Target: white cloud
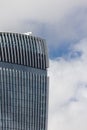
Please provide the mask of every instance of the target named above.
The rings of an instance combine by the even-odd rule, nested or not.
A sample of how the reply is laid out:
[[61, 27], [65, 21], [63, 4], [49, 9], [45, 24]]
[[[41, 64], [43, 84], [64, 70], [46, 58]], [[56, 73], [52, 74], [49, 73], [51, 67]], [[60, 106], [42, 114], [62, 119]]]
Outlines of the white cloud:
[[[29, 31], [33, 32], [34, 35], [40, 35], [41, 37], [43, 36], [42, 34], [44, 31], [44, 38], [46, 38], [50, 48], [52, 47], [53, 49], [57, 48], [59, 44], [63, 43], [66, 41], [68, 42], [75, 41], [87, 36], [87, 0], [44, 0], [36, 0], [38, 1], [32, 0], [14, 0], [16, 1], [9, 0], [5, 1], [5, 0], [2, 1], [0, 0], [0, 31], [4, 31], [23, 32], [29, 32]], [[39, 29], [43, 28], [42, 29], [42, 30]]]
[[52, 129], [59, 130], [86, 130], [87, 128], [87, 122], [86, 124], [87, 118], [87, 39], [83, 39], [77, 44], [72, 46], [72, 51], [80, 51], [82, 52], [82, 56], [75, 59], [69, 60], [65, 60], [64, 58], [52, 60], [50, 60], [50, 67], [49, 71], [50, 81], [50, 87], [49, 108], [49, 125], [48, 130], [54, 130]]
[[38, 1], [32, 0], [16, 0], [14, 1], [10, 0], [6, 1], [4, 0], [2, 1], [0, 0], [0, 28], [3, 30], [10, 30], [12, 29], [16, 31], [17, 29], [17, 25], [20, 25], [23, 21], [28, 20], [39, 21], [37, 22], [48, 23], [53, 24], [57, 22], [57, 23], [62, 21], [65, 16], [66, 18], [66, 15], [73, 11], [77, 8], [84, 7], [82, 8], [86, 8], [87, 6], [87, 1], [85, 0], [54, 0], [36, 0]]
[[7, 16], [12, 16], [12, 18], [11, 17], [9, 18], [12, 19], [14, 18], [14, 16], [18, 18], [19, 18], [19, 16], [24, 19], [24, 18], [28, 17], [32, 19], [41, 20], [41, 21], [44, 20], [49, 21], [47, 20], [52, 20], [54, 21], [53, 17], [54, 18], [57, 19], [65, 15], [67, 11], [68, 12], [71, 8], [71, 10], [76, 7], [85, 6], [87, 6], [87, 1], [85, 0], [60, 0], [62, 1], [56, 0], [43, 0], [45, 1], [37, 0], [38, 1], [31, 0], [27, 1], [29, 0], [21, 0], [23, 1], [19, 0], [20, 1], [14, 0], [16, 1], [8, 0], [9, 1], [2, 0], [4, 1], [0, 1], [0, 8], [1, 16], [5, 16], [9, 15]]

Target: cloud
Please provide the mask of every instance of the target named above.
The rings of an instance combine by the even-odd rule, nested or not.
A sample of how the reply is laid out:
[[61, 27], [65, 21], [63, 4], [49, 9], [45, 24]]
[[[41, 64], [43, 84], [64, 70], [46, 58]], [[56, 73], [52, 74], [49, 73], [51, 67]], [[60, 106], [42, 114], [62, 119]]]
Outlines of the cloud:
[[[2, 13], [0, 13], [4, 21], [4, 19], [9, 19], [7, 20], [11, 19], [11, 20], [16, 18], [16, 20], [22, 18], [20, 19], [25, 19], [29, 18], [32, 19], [36, 20], [35, 19], [44, 22], [42, 21], [46, 22], [49, 21], [51, 22], [55, 20], [57, 20], [65, 16], [65, 13], [66, 15], [68, 11], [73, 9], [73, 8], [75, 9], [76, 7], [85, 6], [87, 5], [87, 1], [85, 0], [61, 0], [63, 1], [55, 0], [43, 0], [45, 1], [37, 0], [38, 1], [31, 0], [27, 1], [29, 0], [24, 0], [20, 1], [22, 0], [16, 1], [18, 0], [12, 1], [10, 0], [6, 1], [4, 0], [0, 2], [0, 12]], [[4, 16], [8, 16], [8, 17], [4, 17]], [[10, 15], [12, 17], [9, 17]]]
[[[83, 9], [87, 8], [87, 1], [85, 0], [60, 0], [62, 1], [56, 0], [36, 0], [38, 1], [30, 0], [18, 0], [20, 1], [14, 0], [16, 1], [8, 0], [9, 1], [2, 0], [4, 1], [0, 1], [0, 27], [2, 31], [8, 30], [8, 31], [12, 30], [13, 31], [24, 31], [24, 29], [29, 31], [30, 27], [33, 30], [35, 30], [29, 26], [31, 25], [31, 22], [29, 21], [34, 21], [34, 26], [35, 22], [41, 24], [45, 23], [47, 25], [54, 26], [54, 28], [56, 28], [55, 25], [59, 25], [63, 21], [65, 21], [65, 18], [75, 10], [80, 9], [78, 8], [83, 8]], [[28, 21], [28, 24], [26, 24], [26, 21]], [[24, 27], [27, 26], [27, 29]], [[61, 28], [61, 29], [62, 30], [64, 28]], [[23, 24], [25, 23], [26, 25]], [[62, 24], [60, 25], [62, 26]], [[61, 26], [57, 26], [59, 27]], [[36, 25], [37, 27], [37, 24]], [[53, 28], [52, 29], [53, 31]], [[58, 31], [58, 28], [57, 29]]]
[[33, 35], [37, 35], [46, 39], [48, 44], [50, 56], [51, 55], [53, 58], [54, 56], [53, 52], [55, 51], [57, 57], [57, 51], [60, 45], [65, 44], [69, 44], [73, 43], [73, 44], [87, 36], [87, 1], [85, 0], [43, 0], [36, 0], [38, 1], [32, 0], [14, 0], [16, 1], [8, 0], [9, 1], [2, 0], [4, 1], [0, 1], [0, 31], [21, 32], [32, 32]]
[[[87, 46], [87, 39], [83, 39], [78, 43], [74, 45], [74, 43], [71, 47], [71, 53], [81, 52], [81, 55], [77, 57], [77, 56], [73, 58], [70, 59], [70, 54], [68, 60], [64, 57], [58, 58], [54, 60], [50, 60], [50, 67], [49, 71], [50, 81], [50, 86], [49, 106], [49, 121], [48, 130], [54, 130], [52, 129], [59, 130], [86, 130], [87, 128], [87, 122], [86, 124], [87, 116]], [[68, 58], [68, 55], [67, 56]]]

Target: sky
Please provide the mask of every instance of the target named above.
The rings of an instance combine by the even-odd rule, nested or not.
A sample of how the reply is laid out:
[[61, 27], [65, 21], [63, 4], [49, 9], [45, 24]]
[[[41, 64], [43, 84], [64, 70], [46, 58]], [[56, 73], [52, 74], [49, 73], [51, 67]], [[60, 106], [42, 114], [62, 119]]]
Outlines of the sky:
[[87, 118], [87, 0], [36, 0], [38, 1], [32, 0], [14, 0], [16, 1], [8, 0], [0, 0], [0, 31], [15, 32], [25, 33], [26, 32], [32, 32], [32, 34], [46, 39], [48, 47], [49, 55], [49, 65], [48, 74], [50, 78], [49, 87], [49, 109], [48, 126], [48, 130], [87, 130], [87, 122], [86, 124]]

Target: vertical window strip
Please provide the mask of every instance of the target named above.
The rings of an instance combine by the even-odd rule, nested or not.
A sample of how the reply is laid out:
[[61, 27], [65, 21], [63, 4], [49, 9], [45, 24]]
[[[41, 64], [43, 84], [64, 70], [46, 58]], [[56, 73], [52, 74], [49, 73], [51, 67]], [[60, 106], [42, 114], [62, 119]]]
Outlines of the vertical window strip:
[[[9, 88], [10, 93], [9, 104], [9, 110], [10, 114], [9, 115], [9, 119], [11, 119], [11, 90], [10, 77], [10, 72], [8, 68], [7, 70], [7, 80]], [[9, 127], [11, 127], [11, 122], [9, 120]]]
[[42, 129], [42, 91], [41, 78], [41, 73], [40, 75], [40, 129]]
[[29, 85], [30, 90], [29, 95], [29, 129], [31, 129], [31, 116], [32, 118], [31, 111], [31, 106], [32, 106], [31, 102], [32, 104], [31, 99], [31, 73], [29, 71], [29, 82], [30, 80]]
[[2, 85], [1, 76], [2, 78], [1, 71], [1, 67], [0, 70], [0, 121], [1, 125], [0, 123], [0, 129], [2, 129]]
[[46, 69], [49, 65], [48, 60], [48, 54], [46, 41], [44, 39], [44, 43], [45, 53], [45, 67]]
[[[5, 53], [4, 44], [3, 40], [2, 40], [2, 44], [3, 56], [3, 61], [6, 61], [5, 57]], [[3, 39], [3, 33], [2, 35], [2, 39]]]
[[34, 45], [35, 49], [34, 54], [35, 52], [35, 66], [37, 69], [37, 50], [36, 39], [34, 37], [33, 41], [34, 39]]
[[17, 51], [17, 59], [18, 59], [17, 63], [20, 64], [19, 58], [20, 60], [19, 53], [19, 49], [18, 44], [19, 42], [17, 38], [17, 34], [14, 34], [16, 47]]
[[39, 43], [38, 42], [38, 38], [36, 39], [37, 49], [37, 53], [40, 53]]
[[29, 119], [30, 121], [29, 117], [30, 118], [29, 110], [31, 109], [29, 109], [30, 103], [29, 93], [30, 81], [30, 76], [28, 71], [28, 86], [27, 84], [28, 90], [28, 105], [27, 103], [28, 107], [27, 118], [28, 129], [30, 125]]
[[41, 69], [42, 68], [41, 59], [42, 50], [41, 49], [41, 43], [39, 37], [38, 40], [39, 53], [38, 56], [39, 54], [39, 68]]
[[47, 127], [47, 122], [48, 114], [47, 110], [48, 108], [48, 100], [47, 97], [48, 99], [47, 95], [48, 97], [47, 92], [48, 94], [47, 85], [47, 76], [45, 76], [45, 130]]
[[0, 41], [0, 61], [2, 61], [2, 49], [1, 45], [2, 43]]
[[20, 60], [21, 58], [20, 62], [21, 60], [21, 66], [23, 64], [23, 60], [22, 62], [23, 58], [22, 53], [21, 40], [20, 34], [18, 34], [19, 47], [20, 51]]
[[21, 105], [21, 130], [23, 128], [22, 125], [23, 127], [22, 121], [23, 115], [22, 117], [22, 112], [23, 100], [23, 72], [22, 70], [21, 77], [22, 84], [21, 87], [21, 94], [22, 98]]
[[38, 68], [38, 63], [39, 65], [38, 58], [38, 50], [37, 43], [37, 39], [35, 39], [35, 43], [36, 51], [36, 61], [35, 65], [36, 63], [36, 68]]
[[8, 129], [10, 126], [10, 119], [9, 121], [10, 117], [9, 119], [10, 115], [9, 117], [10, 111], [10, 106], [9, 108], [10, 104], [10, 97], [9, 84], [10, 86], [9, 81], [9, 72], [8, 71], [10, 70], [6, 69], [6, 76], [7, 82], [6, 82], [8, 90], [7, 94], [8, 92], [8, 96], [7, 101], [8, 101], [7, 106], [8, 104], [7, 108], [7, 112], [8, 124]]
[[44, 96], [45, 98], [44, 93], [44, 76], [42, 74], [42, 98], [43, 96], [42, 101], [42, 110], [43, 108], [42, 113], [42, 126], [44, 130], [44, 107], [45, 109], [44, 102]]
[[17, 59], [16, 50], [14, 38], [13, 34], [14, 35], [12, 32], [11, 36], [11, 40], [13, 49], [13, 52], [14, 56], [13, 54], [14, 63], [17, 63]]
[[31, 85], [32, 89], [32, 96], [31, 94], [32, 98], [32, 118], [31, 122], [32, 126], [32, 130], [35, 130], [35, 123], [34, 119], [35, 111], [34, 107], [35, 103], [34, 105], [35, 101], [34, 103], [35, 99], [35, 94], [34, 81], [34, 74], [32, 74], [32, 87]]
[[45, 105], [44, 110], [44, 129], [46, 129], [45, 125], [46, 115], [46, 111], [45, 113], [46, 109], [46, 105], [45, 100], [46, 102], [45, 98], [46, 98], [45, 85], [45, 81], [46, 83], [45, 79], [45, 75], [43, 76], [44, 80], [43, 78], [44, 82], [43, 80], [44, 90], [44, 107]]
[[45, 54], [46, 56], [45, 51], [45, 45], [43, 44], [45, 44], [43, 40], [42, 40], [43, 52], [43, 69], [47, 68], [45, 66], [46, 59], [45, 56], [46, 58]]
[[13, 106], [13, 101], [12, 96], [13, 98], [12, 89], [12, 76], [11, 69], [9, 69], [9, 79], [10, 91], [10, 120], [9, 124], [10, 122], [9, 126], [11, 129], [12, 125], [12, 121], [11, 123], [12, 118], [12, 114], [13, 108], [12, 110]]
[[11, 56], [11, 51], [10, 47], [11, 49], [10, 45], [9, 34], [7, 32], [7, 36], [6, 39], [7, 37], [8, 49], [9, 61], [9, 62], [13, 61], [11, 59], [12, 54]]
[[33, 126], [33, 130], [35, 129], [35, 125], [34, 127], [35, 121], [35, 117], [34, 119], [35, 111], [35, 103], [34, 105], [35, 101], [35, 88], [34, 84], [35, 80], [34, 78], [34, 74], [32, 74], [32, 94], [33, 98], [32, 96], [33, 100], [32, 99], [33, 103], [33, 106], [32, 104], [33, 110], [33, 114], [32, 118], [33, 118], [32, 122]]
[[26, 39], [25, 34], [23, 37], [24, 42], [25, 54], [25, 65], [29, 66], [28, 65], [28, 51]]
[[15, 101], [14, 103], [15, 99], [14, 101], [15, 97], [15, 94], [13, 82], [13, 77], [14, 79], [13, 74], [13, 70], [11, 70], [11, 78], [10, 76], [11, 80], [11, 83], [10, 83], [12, 87], [12, 103], [13, 101], [12, 105], [12, 109], [13, 107], [12, 112], [12, 117], [13, 119], [11, 119], [12, 121], [12, 127], [14, 130], [15, 126], [14, 128], [14, 117], [15, 116], [14, 111]]
[[41, 69], [44, 69], [44, 61], [43, 57], [44, 55], [43, 46], [43, 42], [42, 41], [44, 40], [41, 40], [41, 52], [42, 50], [41, 57]]
[[34, 67], [36, 67], [36, 50], [34, 37], [32, 37], [33, 50], [33, 54], [34, 62]]
[[13, 57], [12, 62], [13, 63], [15, 63], [15, 52], [13, 42], [13, 38], [11, 33], [10, 32], [10, 37], [11, 45], [10, 43], [12, 51], [12, 57], [13, 55], [12, 59]]
[[14, 96], [15, 96], [13, 83], [13, 73], [11, 68], [11, 78], [10, 76], [11, 81], [12, 91], [12, 117], [11, 122], [13, 123], [11, 123], [13, 130], [14, 128]]
[[3, 91], [2, 95], [3, 94], [2, 96], [3, 98], [3, 109], [2, 107], [3, 111], [3, 129], [5, 125], [5, 98], [4, 85], [4, 70], [2, 74], [3, 80], [3, 89], [2, 87]]
[[23, 80], [22, 82], [23, 78], [23, 71], [21, 71], [20, 74], [20, 91], [21, 95], [20, 106], [21, 106], [20, 109], [20, 129], [22, 129], [22, 90]]
[[18, 64], [21, 64], [21, 54], [20, 45], [19, 40], [20, 42], [19, 37], [19, 36], [20, 35], [16, 34], [16, 38], [17, 42], [16, 40], [17, 44], [18, 54], [19, 59], [18, 57]]
[[40, 129], [40, 76], [39, 73], [37, 77], [38, 83], [38, 120], [37, 118], [38, 122], [37, 121], [38, 124], [38, 129]]
[[34, 116], [35, 120], [35, 130], [37, 130], [37, 83], [36, 74], [34, 74], [35, 78], [34, 87], [35, 85], [35, 118]]
[[3, 49], [4, 49], [3, 45], [4, 45], [2, 37], [2, 33], [1, 36], [2, 41], [0, 45], [1, 47], [1, 61], [4, 61], [4, 54]]
[[15, 56], [16, 62], [14, 62], [18, 64], [18, 56], [17, 45], [15, 37], [15, 34], [13, 34], [13, 44], [15, 48]]
[[1, 47], [2, 41], [1, 34], [0, 37], [0, 61], [2, 61], [2, 52]]
[[24, 122], [24, 126], [23, 126], [25, 130], [26, 125], [25, 127], [25, 125], [26, 121], [25, 123], [25, 118], [26, 106], [26, 92], [25, 94], [26, 90], [25, 92], [26, 88], [25, 83], [26, 85], [25, 81], [26, 83], [26, 72], [24, 72], [24, 114], [23, 118]]
[[30, 94], [29, 92], [30, 96], [30, 129], [32, 129], [32, 108], [33, 110], [32, 106], [33, 102], [32, 104], [32, 93], [33, 95], [32, 90], [32, 73], [30, 71]]
[[37, 121], [38, 117], [38, 95], [39, 97], [38, 92], [38, 85], [37, 74], [36, 75], [36, 118], [37, 116], [36, 121], [36, 130], [38, 129], [38, 119]]
[[7, 57], [7, 61], [10, 62], [10, 58], [9, 49], [9, 44], [7, 34], [6, 32], [5, 37], [6, 49]]
[[19, 102], [19, 110], [18, 119], [19, 129], [21, 126], [21, 105], [22, 107], [21, 103], [22, 105], [21, 98], [22, 100], [21, 91], [21, 80], [22, 82], [21, 77], [21, 72], [19, 70], [18, 75], [19, 78], [18, 79], [18, 84], [19, 96], [20, 101]]
[[13, 63], [14, 62], [13, 55], [13, 49], [11, 37], [11, 36], [10, 32], [8, 35], [9, 45], [10, 49], [8, 50], [10, 50], [11, 62]]
[[29, 66], [29, 60], [30, 58], [29, 59], [30, 55], [29, 56], [30, 51], [29, 53], [30, 49], [28, 43], [28, 39], [26, 34], [25, 39], [26, 45], [26, 49], [27, 61], [27, 66]]
[[39, 58], [40, 62], [40, 67], [42, 70], [42, 48], [41, 44], [42, 44], [40, 39], [39, 38], [39, 42], [40, 52], [40, 60]]
[[1, 116], [2, 126], [2, 130], [4, 126], [4, 116], [3, 112], [4, 108], [4, 104], [3, 91], [3, 70], [1, 68]]
[[21, 33], [20, 36], [21, 46], [22, 58], [22, 64], [25, 65], [25, 55], [24, 52], [25, 54], [24, 50], [23, 39], [22, 34]]
[[44, 41], [40, 39], [41, 45], [41, 49], [43, 55], [44, 53], [43, 42]]
[[9, 82], [8, 84], [9, 80], [8, 77], [9, 79], [8, 74], [8, 69], [6, 69], [6, 83], [7, 91], [6, 89], [7, 93], [7, 115], [8, 127], [10, 127], [9, 114], [9, 103], [10, 105], [9, 100], [9, 94], [10, 96], [9, 91]]
[[43, 102], [44, 95], [43, 94], [43, 75], [41, 75], [41, 98], [42, 96], [41, 101], [41, 129], [44, 129], [43, 120], [44, 120], [43, 117], [44, 117], [43, 113], [44, 109]]
[[4, 101], [5, 105], [4, 103], [5, 111], [5, 118], [6, 128], [8, 126], [7, 119], [8, 121], [7, 112], [7, 104], [8, 106], [7, 101], [7, 91], [6, 78], [7, 78], [6, 75], [6, 69], [4, 68], [3, 72], [4, 70], [4, 91], [5, 97]]
[[17, 106], [16, 109], [17, 107], [16, 114], [17, 112], [16, 117], [16, 125], [18, 129], [18, 111], [19, 107], [18, 109], [19, 103], [19, 99], [18, 86], [18, 72], [19, 71], [15, 70], [15, 76], [16, 76], [15, 80], [16, 78], [15, 83], [16, 91], [16, 95], [15, 100], [17, 101], [16, 104]]
[[[25, 104], [25, 100], [24, 93], [25, 89], [24, 91], [25, 87], [25, 74], [23, 70], [22, 72], [22, 106]], [[22, 130], [24, 127], [24, 119], [25, 109], [26, 108], [22, 107], [22, 111], [21, 110], [22, 118]]]
[[4, 57], [4, 61], [8, 62], [7, 61], [7, 60], [6, 47], [5, 36], [4, 32], [2, 35], [3, 43], [4, 47], [3, 45]]
[[20, 76], [19, 78], [20, 71], [18, 70], [17, 74], [18, 76], [17, 81], [18, 83], [17, 84], [18, 88], [17, 86], [18, 96], [18, 121], [17, 119], [18, 123], [18, 128], [20, 128], [20, 120], [19, 119], [20, 113], [21, 103], [20, 105], [21, 100], [20, 95], [20, 85], [19, 84], [20, 80]]
[[36, 123], [37, 117], [37, 85], [36, 74], [34, 74], [34, 80], [35, 78], [34, 82], [34, 86], [35, 96], [35, 102], [34, 100], [35, 103], [34, 110], [35, 108], [34, 113], [35, 111], [34, 116], [34, 130], [37, 130], [36, 124], [37, 122]]
[[46, 110], [46, 130], [48, 126], [48, 110], [49, 98], [49, 86], [48, 88], [49, 84], [49, 77], [46, 76], [47, 84], [46, 85], [46, 89], [47, 93], [46, 94], [46, 98], [47, 102], [46, 102], [47, 104], [46, 107], [47, 105]]
[[23, 52], [22, 55], [23, 64], [26, 65], [25, 60], [26, 59], [25, 55], [25, 51], [24, 44], [23, 35], [22, 34], [20, 35], [21, 39], [22, 51]]
[[4, 74], [4, 67], [3, 70], [3, 76], [2, 74], [3, 78], [3, 113], [4, 117], [3, 115], [4, 126], [5, 124], [5, 113], [6, 109], [5, 104], [5, 88], [4, 77], [5, 79]]
[[31, 45], [30, 40], [28, 35], [26, 39], [27, 40], [28, 52], [28, 63], [30, 67], [31, 65], [32, 60], [31, 57], [31, 50], [30, 43]]
[[41, 78], [41, 74], [40, 76], [40, 129], [42, 129], [42, 89]]
[[27, 80], [28, 76], [27, 78], [27, 72], [25, 72], [25, 130], [27, 129], [27, 114], [28, 110], [27, 112], [28, 100], [27, 102], [28, 98], [27, 96], [28, 96], [27, 90], [28, 92], [27, 87], [27, 82], [28, 78]]
[[30, 46], [31, 50], [30, 48], [31, 56], [31, 66], [34, 67], [34, 61], [33, 52], [33, 48], [32, 37], [31, 36], [29, 37], [30, 41]]
[[37, 63], [38, 69], [40, 67], [39, 60], [39, 55], [40, 51], [39, 48], [38, 39], [36, 39], [37, 47]]
[[6, 61], [5, 52], [5, 45], [4, 38], [4, 34], [2, 34], [2, 38], [3, 48], [3, 53], [4, 61]]

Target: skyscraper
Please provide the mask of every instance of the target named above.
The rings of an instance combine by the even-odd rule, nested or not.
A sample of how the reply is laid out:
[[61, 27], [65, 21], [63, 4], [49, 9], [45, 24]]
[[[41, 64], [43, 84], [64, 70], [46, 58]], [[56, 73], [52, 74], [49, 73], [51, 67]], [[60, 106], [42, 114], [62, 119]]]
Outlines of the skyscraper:
[[48, 94], [48, 79], [47, 75], [48, 61], [47, 49], [46, 45], [45, 40], [34, 36], [22, 34], [1, 32], [0, 35], [0, 130], [47, 130], [47, 124]]

